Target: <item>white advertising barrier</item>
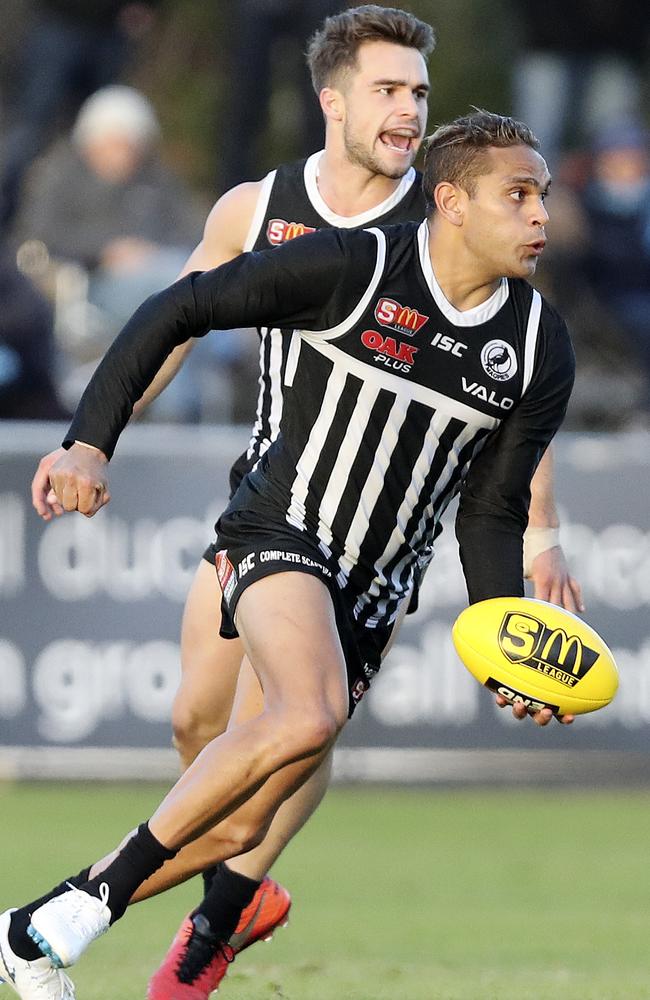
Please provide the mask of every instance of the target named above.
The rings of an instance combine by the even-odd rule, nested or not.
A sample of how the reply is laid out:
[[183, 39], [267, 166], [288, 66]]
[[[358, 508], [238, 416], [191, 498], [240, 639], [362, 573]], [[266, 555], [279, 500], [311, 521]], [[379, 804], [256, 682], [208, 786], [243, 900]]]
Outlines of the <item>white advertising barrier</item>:
[[[246, 429], [133, 426], [126, 431], [111, 464], [112, 502], [93, 519], [67, 514], [45, 525], [31, 508], [29, 485], [39, 457], [58, 445], [64, 429], [52, 424], [1, 424], [0, 434], [0, 773], [22, 775], [174, 776], [177, 767], [170, 746], [170, 709], [179, 677], [179, 632], [183, 601], [204, 548], [212, 540], [215, 521], [227, 501], [229, 466], [246, 444]], [[583, 584], [589, 622], [599, 630], [616, 655], [621, 673], [620, 691], [612, 705], [565, 728], [554, 724], [546, 730], [513, 721], [460, 665], [451, 643], [450, 626], [466, 600], [451, 517], [423, 586], [418, 613], [408, 617], [398, 641], [341, 740], [336, 772], [342, 777], [455, 779], [459, 776], [515, 780], [532, 775], [596, 780], [609, 769], [613, 776], [650, 774], [650, 526], [647, 512], [650, 493], [650, 436], [632, 435], [562, 435], [556, 443], [557, 492], [562, 518], [562, 541], [574, 574]]]

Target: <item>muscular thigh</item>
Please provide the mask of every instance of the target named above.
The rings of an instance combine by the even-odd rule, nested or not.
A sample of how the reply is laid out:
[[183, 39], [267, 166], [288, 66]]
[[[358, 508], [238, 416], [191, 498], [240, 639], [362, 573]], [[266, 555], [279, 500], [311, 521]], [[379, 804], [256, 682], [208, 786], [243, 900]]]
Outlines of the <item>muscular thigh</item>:
[[183, 616], [181, 636], [181, 654], [182, 678], [177, 698], [186, 706], [190, 704], [196, 714], [209, 717], [215, 724], [215, 733], [225, 730], [231, 711], [243, 649], [239, 639], [223, 639], [219, 633], [221, 622], [221, 593], [214, 566], [202, 558], [189, 591]]
[[236, 624], [251, 663], [264, 691], [265, 708], [290, 705], [298, 710], [320, 705], [334, 711], [337, 716], [347, 717], [347, 673], [331, 596], [326, 586], [314, 576], [297, 571], [276, 573], [258, 580], [242, 592], [237, 605]]

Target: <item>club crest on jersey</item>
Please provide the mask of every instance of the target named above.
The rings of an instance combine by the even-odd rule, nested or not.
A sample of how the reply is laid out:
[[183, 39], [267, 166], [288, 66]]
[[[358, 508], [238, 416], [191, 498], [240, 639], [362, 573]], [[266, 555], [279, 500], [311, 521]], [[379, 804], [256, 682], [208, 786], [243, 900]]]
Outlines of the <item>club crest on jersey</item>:
[[374, 314], [377, 321], [380, 325], [394, 329], [403, 334], [412, 336], [420, 330], [428, 321], [429, 317], [418, 312], [415, 308], [408, 306], [403, 306], [398, 302], [390, 298], [382, 297], [375, 307]]
[[415, 356], [418, 352], [418, 348], [411, 344], [399, 342], [393, 337], [386, 336], [376, 330], [368, 329], [363, 331], [360, 338], [364, 347], [375, 352], [373, 360], [387, 368], [405, 373], [409, 373], [413, 365]]
[[290, 222], [280, 219], [273, 219], [268, 221], [266, 235], [269, 243], [276, 246], [293, 239], [316, 231], [316, 227], [311, 227], [299, 222]]
[[515, 375], [518, 369], [517, 358], [513, 347], [501, 339], [489, 341], [483, 348], [480, 357], [483, 368], [489, 377], [497, 381], [507, 381]]

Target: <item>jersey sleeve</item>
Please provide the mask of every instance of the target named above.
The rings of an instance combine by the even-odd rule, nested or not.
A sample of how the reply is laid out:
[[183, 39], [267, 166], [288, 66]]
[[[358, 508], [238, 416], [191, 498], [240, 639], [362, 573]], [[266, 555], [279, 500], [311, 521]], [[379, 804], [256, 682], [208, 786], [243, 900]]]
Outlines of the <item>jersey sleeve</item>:
[[80, 401], [63, 444], [68, 448], [76, 439], [98, 447], [110, 458], [121, 432], [131, 416], [132, 410], [172, 350], [192, 337], [200, 337], [212, 331], [265, 325], [289, 329], [325, 330], [341, 321], [358, 287], [360, 295], [372, 276], [377, 250], [377, 240], [371, 233], [322, 230], [269, 250], [242, 255], [214, 270], [193, 273], [146, 300], [129, 320], [100, 363]]
[[563, 320], [545, 304], [543, 308], [534, 375], [528, 388], [513, 411], [490, 436], [483, 449], [472, 462], [461, 487], [456, 530], [470, 603], [499, 596], [522, 596], [524, 592], [523, 575], [523, 534], [527, 525], [531, 480], [542, 456], [564, 418], [574, 380], [575, 360], [568, 332]]

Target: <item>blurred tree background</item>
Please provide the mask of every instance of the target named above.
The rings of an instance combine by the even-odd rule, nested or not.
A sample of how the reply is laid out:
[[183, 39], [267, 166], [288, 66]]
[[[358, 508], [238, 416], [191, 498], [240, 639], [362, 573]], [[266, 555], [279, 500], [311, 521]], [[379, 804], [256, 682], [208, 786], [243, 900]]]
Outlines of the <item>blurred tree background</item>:
[[[128, 81], [139, 87], [152, 99], [159, 112], [169, 160], [210, 200], [222, 192], [219, 170], [220, 125], [227, 97], [229, 21], [238, 0], [205, 3], [200, 0], [165, 0], [155, 29], [141, 42], [139, 62], [130, 69]], [[435, 26], [439, 42], [430, 62], [432, 93], [430, 104], [430, 126], [467, 111], [472, 103], [502, 111], [509, 111], [509, 67], [516, 40], [506, 0], [435, 0], [415, 0], [402, 5]], [[286, 72], [292, 61], [304, 59], [303, 51], [290, 51], [280, 44], [271, 61], [275, 67], [269, 121], [259, 157], [259, 177], [283, 160], [302, 154], [298, 121], [294, 111], [297, 98], [290, 84], [295, 74]]]

